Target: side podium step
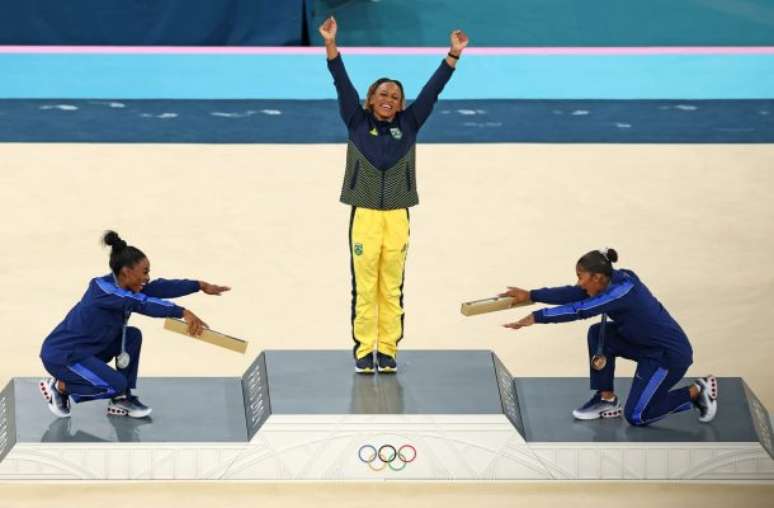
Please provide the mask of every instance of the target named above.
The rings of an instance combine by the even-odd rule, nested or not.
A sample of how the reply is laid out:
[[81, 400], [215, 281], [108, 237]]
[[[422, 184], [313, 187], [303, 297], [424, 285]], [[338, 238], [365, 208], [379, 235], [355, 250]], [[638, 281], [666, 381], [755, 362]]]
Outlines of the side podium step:
[[[514, 383], [523, 410], [525, 439], [555, 477], [562, 479], [662, 479], [685, 480], [774, 480], [774, 463], [771, 446], [771, 422], [761, 403], [741, 378], [719, 378], [719, 407], [717, 417], [710, 424], [698, 423], [696, 410], [674, 414], [644, 427], [631, 426], [622, 418], [588, 421], [575, 421], [570, 412], [591, 396], [586, 378], [515, 378]], [[631, 379], [616, 379], [615, 385], [618, 396], [624, 399], [631, 385]]]

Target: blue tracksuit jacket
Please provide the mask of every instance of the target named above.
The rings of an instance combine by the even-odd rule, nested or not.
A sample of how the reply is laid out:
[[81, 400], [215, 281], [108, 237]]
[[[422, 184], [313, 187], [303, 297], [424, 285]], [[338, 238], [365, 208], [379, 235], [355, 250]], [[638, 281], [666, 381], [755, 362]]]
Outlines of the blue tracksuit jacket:
[[196, 292], [200, 289], [198, 280], [173, 280], [157, 279], [150, 282], [138, 293], [123, 289], [116, 285], [113, 275], [109, 274], [91, 280], [87, 289], [81, 300], [72, 308], [65, 318], [48, 336], [43, 343], [40, 356], [47, 363], [59, 365], [68, 365], [98, 354], [103, 351], [120, 335], [125, 321], [133, 311], [153, 317], [183, 317], [183, 308], [161, 298], [175, 298]]
[[536, 323], [557, 323], [587, 318], [604, 313], [614, 322], [619, 335], [634, 347], [642, 350], [644, 356], [658, 358], [667, 365], [677, 365], [686, 366], [691, 364], [693, 351], [685, 333], [664, 307], [652, 294], [632, 270], [614, 270], [608, 288], [592, 298], [579, 286], [569, 286], [531, 290], [530, 295], [533, 302], [561, 305], [557, 307], [540, 309], [532, 313]]

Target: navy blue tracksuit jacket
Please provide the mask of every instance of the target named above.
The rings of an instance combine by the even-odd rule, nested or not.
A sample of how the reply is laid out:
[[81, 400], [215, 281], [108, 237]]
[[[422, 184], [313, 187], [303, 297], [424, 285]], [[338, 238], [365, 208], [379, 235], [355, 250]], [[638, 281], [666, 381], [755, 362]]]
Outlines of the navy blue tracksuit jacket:
[[116, 285], [113, 275], [109, 274], [91, 280], [85, 293], [81, 299], [69, 312], [65, 318], [49, 335], [43, 343], [40, 357], [46, 362], [61, 365], [73, 363], [90, 356], [95, 356], [109, 346], [116, 336], [120, 336], [126, 318], [133, 312], [155, 317], [182, 317], [183, 308], [163, 299], [179, 297], [197, 292], [199, 288], [199, 281], [157, 279], [150, 282], [138, 293], [123, 289]]
[[45, 339], [42, 346], [40, 356], [46, 369], [57, 379], [65, 382], [71, 398], [76, 402], [111, 397], [122, 394], [135, 387], [140, 354], [141, 334], [137, 328], [127, 326], [125, 347], [131, 358], [129, 366], [115, 371], [105, 364], [121, 352], [122, 330], [131, 313], [135, 312], [154, 317], [182, 317], [184, 309], [165, 299], [179, 297], [196, 292], [200, 289], [199, 282], [194, 280], [173, 280], [157, 279], [149, 283], [138, 293], [123, 289], [116, 284], [113, 274], [92, 279], [83, 297], [70, 311], [65, 318]]

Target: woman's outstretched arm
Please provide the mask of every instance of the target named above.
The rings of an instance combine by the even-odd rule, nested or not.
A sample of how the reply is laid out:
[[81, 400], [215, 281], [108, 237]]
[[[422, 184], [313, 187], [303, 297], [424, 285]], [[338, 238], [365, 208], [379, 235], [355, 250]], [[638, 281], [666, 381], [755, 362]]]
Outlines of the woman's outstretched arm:
[[362, 115], [362, 109], [360, 105], [359, 97], [347, 74], [342, 60], [336, 45], [337, 23], [333, 17], [328, 17], [319, 28], [319, 31], [324, 40], [325, 44], [328, 68], [334, 79], [334, 84], [336, 88], [340, 112], [341, 117], [346, 125], [350, 126], [357, 117], [357, 115]]
[[406, 110], [413, 116], [416, 128], [420, 128], [428, 118], [439, 95], [450, 78], [456, 66], [456, 62], [469, 42], [468, 36], [462, 30], [456, 30], [451, 33], [450, 38], [451, 43], [449, 52], [444, 61], [439, 67], [419, 93], [415, 101]]
[[323, 38], [326, 50], [326, 55], [328, 60], [333, 60], [338, 54], [338, 50], [336, 44], [337, 24], [334, 18], [331, 16], [325, 20], [319, 28], [319, 32]]

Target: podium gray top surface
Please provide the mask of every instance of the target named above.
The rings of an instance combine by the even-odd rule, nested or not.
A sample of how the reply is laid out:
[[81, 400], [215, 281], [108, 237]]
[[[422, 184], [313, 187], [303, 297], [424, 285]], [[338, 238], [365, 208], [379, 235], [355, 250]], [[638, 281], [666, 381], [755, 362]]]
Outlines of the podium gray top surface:
[[[72, 418], [58, 419], [51, 414], [38, 391], [36, 378], [15, 378], [0, 395], [0, 458], [17, 442], [143, 442], [147, 443], [214, 442], [248, 442], [270, 415], [338, 415], [399, 414], [489, 415], [504, 414], [528, 442], [755, 442], [764, 435], [767, 449], [774, 457], [768, 413], [740, 378], [719, 378], [720, 403], [717, 418], [709, 424], [698, 423], [696, 411], [685, 411], [645, 427], [633, 427], [621, 418], [607, 420], [575, 421], [570, 412], [591, 397], [587, 378], [513, 378], [491, 351], [402, 351], [399, 356], [398, 374], [366, 375], [354, 373], [352, 352], [339, 350], [311, 351], [281, 351], [262, 352], [242, 378], [140, 378], [137, 391], [144, 402], [155, 409], [150, 418], [136, 419], [106, 415], [106, 400], [73, 405]], [[630, 379], [616, 379], [616, 390], [623, 400], [629, 392]]]
[[49, 410], [37, 387], [39, 379], [27, 378], [15, 378], [13, 382], [16, 395], [16, 422], [17, 442], [243, 442], [247, 440], [247, 434], [240, 378], [214, 378], [139, 378], [136, 392], [144, 403], [153, 408], [152, 414], [146, 418], [136, 419], [120, 416], [106, 416], [107, 400], [99, 400], [73, 405], [70, 418], [57, 418]]
[[[644, 427], [634, 427], [621, 418], [580, 421], [574, 419], [571, 412], [590, 398], [593, 393], [589, 388], [588, 378], [516, 378], [514, 381], [521, 407], [525, 438], [529, 442], [757, 442], [758, 438], [751, 416], [742, 380], [738, 378], [719, 378], [719, 402], [717, 417], [709, 424], [697, 422], [698, 411], [692, 410], [672, 415]], [[623, 405], [631, 384], [631, 379], [617, 378], [615, 382], [616, 391]], [[685, 381], [677, 386], [686, 386]]]
[[354, 372], [354, 360], [351, 352], [338, 350], [304, 351], [269, 350], [265, 352], [271, 414], [502, 414], [503, 410], [495, 375], [492, 352], [479, 350], [465, 351], [431, 351], [413, 350], [400, 352], [398, 356], [399, 370], [397, 374], [363, 375]]

